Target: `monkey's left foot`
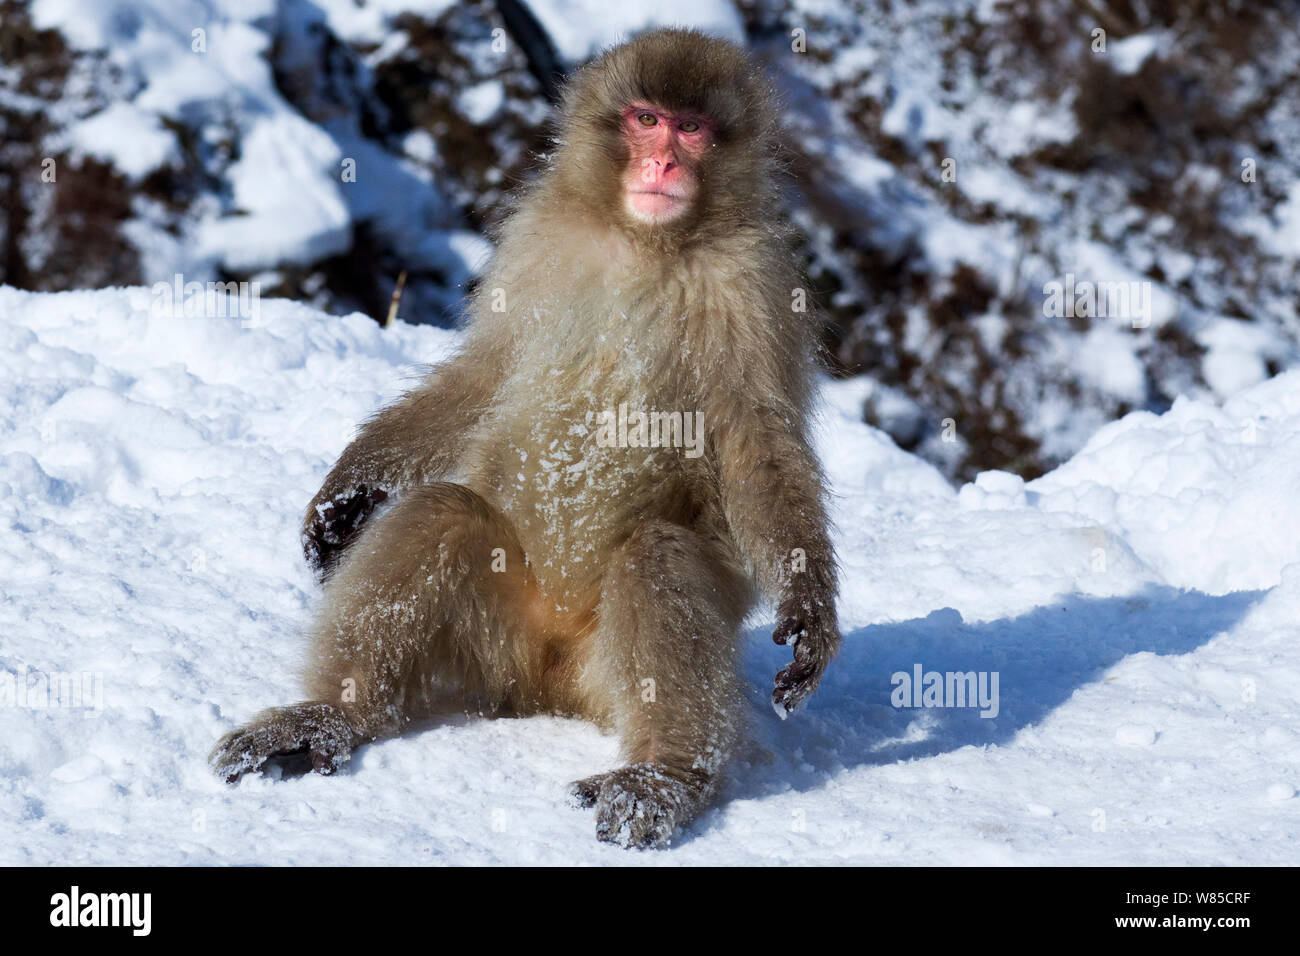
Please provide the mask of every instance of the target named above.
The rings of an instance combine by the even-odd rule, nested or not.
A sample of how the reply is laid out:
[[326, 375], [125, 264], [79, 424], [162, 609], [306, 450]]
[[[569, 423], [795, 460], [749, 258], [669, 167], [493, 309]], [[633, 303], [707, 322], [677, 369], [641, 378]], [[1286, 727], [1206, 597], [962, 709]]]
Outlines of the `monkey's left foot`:
[[578, 781], [572, 785], [571, 793], [583, 807], [595, 806], [597, 816], [596, 831], [599, 840], [630, 848], [665, 847], [669, 844], [675, 832], [693, 816], [704, 795], [704, 786], [687, 783], [670, 774], [661, 764], [640, 763]]
[[310, 760], [312, 769], [323, 775], [330, 775], [349, 759], [355, 735], [342, 710], [328, 703], [304, 703], [265, 711], [250, 724], [228, 734], [217, 743], [208, 759], [213, 770], [228, 782], [233, 783], [246, 772], [259, 771], [271, 757], [305, 754]]

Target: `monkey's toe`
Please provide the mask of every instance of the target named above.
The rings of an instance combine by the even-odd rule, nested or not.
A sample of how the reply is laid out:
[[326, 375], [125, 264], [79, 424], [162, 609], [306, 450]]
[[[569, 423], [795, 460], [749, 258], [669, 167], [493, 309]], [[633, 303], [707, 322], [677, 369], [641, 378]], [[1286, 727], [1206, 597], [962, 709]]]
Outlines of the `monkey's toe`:
[[569, 793], [571, 801], [581, 808], [590, 808], [596, 805], [603, 783], [611, 776], [611, 772], [605, 772], [581, 779], [570, 784]]
[[[645, 763], [632, 765], [601, 776], [600, 789], [595, 801], [597, 812], [596, 832], [599, 840], [630, 848], [661, 848], [669, 845], [677, 828], [684, 823], [698, 800], [698, 792], [669, 774], [659, 765]], [[589, 778], [578, 783], [584, 784], [597, 778]]]

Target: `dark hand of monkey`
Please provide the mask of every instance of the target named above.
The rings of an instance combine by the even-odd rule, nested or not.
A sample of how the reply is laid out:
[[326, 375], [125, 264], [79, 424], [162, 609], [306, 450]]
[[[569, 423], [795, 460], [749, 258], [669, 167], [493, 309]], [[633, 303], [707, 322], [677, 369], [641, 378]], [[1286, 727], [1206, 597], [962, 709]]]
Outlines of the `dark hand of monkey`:
[[796, 710], [817, 687], [838, 643], [838, 632], [833, 620], [828, 620], [819, 607], [809, 599], [790, 595], [785, 598], [778, 609], [778, 623], [772, 635], [775, 644], [793, 644], [793, 661], [776, 675], [771, 700], [777, 715], [784, 719]]
[[228, 734], [217, 743], [208, 759], [213, 770], [231, 784], [245, 773], [259, 771], [269, 758], [302, 754], [308, 758], [314, 771], [323, 775], [331, 775], [350, 758], [354, 734], [340, 708], [324, 703], [304, 703], [265, 711], [251, 723]]
[[315, 505], [310, 511], [302, 532], [302, 541], [305, 557], [321, 584], [329, 578], [343, 553], [359, 533], [362, 526], [377, 505], [387, 499], [387, 492], [380, 488], [371, 489], [360, 483], [352, 493], [342, 493], [323, 503]]

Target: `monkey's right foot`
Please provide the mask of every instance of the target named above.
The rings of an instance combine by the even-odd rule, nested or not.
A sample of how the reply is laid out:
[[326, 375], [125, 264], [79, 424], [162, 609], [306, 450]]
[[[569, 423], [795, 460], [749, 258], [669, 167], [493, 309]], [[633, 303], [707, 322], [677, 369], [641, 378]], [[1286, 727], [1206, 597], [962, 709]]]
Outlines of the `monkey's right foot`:
[[269, 709], [258, 715], [252, 723], [228, 734], [217, 743], [208, 760], [216, 774], [233, 784], [245, 773], [260, 770], [271, 757], [303, 754], [308, 755], [313, 771], [328, 776], [349, 759], [355, 735], [341, 709], [326, 703], [303, 703], [286, 707]]

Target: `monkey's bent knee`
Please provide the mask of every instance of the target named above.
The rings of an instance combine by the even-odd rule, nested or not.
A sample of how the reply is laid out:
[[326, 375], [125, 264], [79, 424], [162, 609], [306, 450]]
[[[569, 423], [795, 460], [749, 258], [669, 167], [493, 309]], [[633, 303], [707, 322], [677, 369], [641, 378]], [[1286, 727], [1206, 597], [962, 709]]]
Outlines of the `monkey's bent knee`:
[[410, 489], [398, 506], [406, 510], [427, 514], [455, 515], [486, 520], [497, 520], [501, 515], [485, 498], [467, 486], [453, 482], [436, 482]]

